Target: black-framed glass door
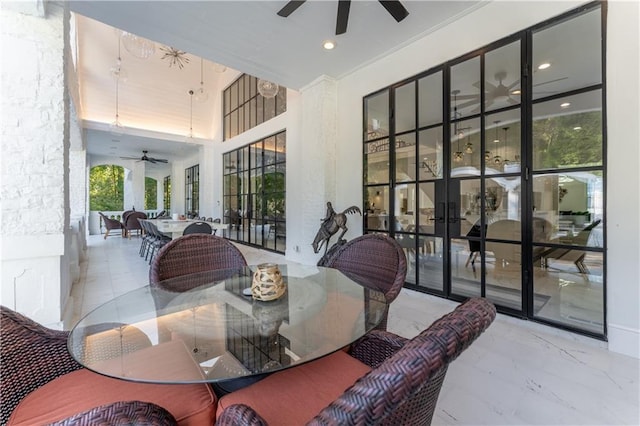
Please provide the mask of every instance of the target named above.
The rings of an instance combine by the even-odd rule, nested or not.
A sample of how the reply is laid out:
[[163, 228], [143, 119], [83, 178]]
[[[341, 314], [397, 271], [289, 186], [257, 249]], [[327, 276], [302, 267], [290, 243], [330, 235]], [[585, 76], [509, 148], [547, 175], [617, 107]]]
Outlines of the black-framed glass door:
[[605, 178], [604, 71], [603, 44], [605, 4], [593, 3], [531, 28], [370, 95], [364, 98], [364, 204], [366, 212], [364, 232], [384, 232], [397, 239], [408, 259], [407, 287], [458, 300], [478, 295], [492, 300], [501, 311], [602, 338], [606, 335], [604, 287], [605, 250], [604, 221]]

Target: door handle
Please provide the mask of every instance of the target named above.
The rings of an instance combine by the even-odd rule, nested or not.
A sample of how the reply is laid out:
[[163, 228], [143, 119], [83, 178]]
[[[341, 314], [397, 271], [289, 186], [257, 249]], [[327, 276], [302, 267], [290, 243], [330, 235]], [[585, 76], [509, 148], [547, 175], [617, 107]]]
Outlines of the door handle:
[[455, 223], [459, 220], [458, 219], [456, 212], [456, 203], [454, 202], [449, 202], [449, 223]]
[[[444, 202], [439, 202], [438, 204], [438, 208], [436, 211], [436, 215], [435, 220], [440, 223], [445, 223], [446, 219], [445, 220], [446, 212], [446, 207]], [[440, 212], [437, 211], [440, 210]]]

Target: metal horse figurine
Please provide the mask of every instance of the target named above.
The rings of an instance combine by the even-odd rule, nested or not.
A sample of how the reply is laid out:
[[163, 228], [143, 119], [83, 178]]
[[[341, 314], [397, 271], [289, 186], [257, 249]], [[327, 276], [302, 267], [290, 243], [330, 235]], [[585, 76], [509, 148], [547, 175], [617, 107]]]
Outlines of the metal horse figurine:
[[342, 231], [338, 238], [337, 244], [340, 244], [344, 235], [348, 229], [346, 226], [347, 219], [346, 214], [362, 214], [360, 209], [356, 206], [349, 207], [340, 213], [335, 212], [330, 202], [327, 202], [327, 213], [317, 234], [316, 235], [312, 244], [315, 253], [318, 253], [324, 244], [325, 250], [324, 256], [326, 256], [330, 238], [341, 229]]

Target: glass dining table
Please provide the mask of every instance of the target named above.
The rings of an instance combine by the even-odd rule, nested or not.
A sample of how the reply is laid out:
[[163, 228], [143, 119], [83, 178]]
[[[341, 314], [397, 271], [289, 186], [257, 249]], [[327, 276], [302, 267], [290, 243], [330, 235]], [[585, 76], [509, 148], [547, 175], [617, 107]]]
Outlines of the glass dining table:
[[174, 278], [152, 286], [145, 286], [122, 295], [100, 306], [81, 319], [69, 334], [68, 348], [74, 359], [86, 368], [109, 377], [147, 383], [222, 383], [264, 375], [301, 364], [325, 356], [350, 344], [377, 326], [385, 313], [386, 304], [383, 293], [364, 287], [335, 269], [312, 266], [279, 265], [286, 284], [286, 292], [277, 300], [264, 302], [252, 299], [250, 291], [255, 265], [239, 269], [211, 271]]

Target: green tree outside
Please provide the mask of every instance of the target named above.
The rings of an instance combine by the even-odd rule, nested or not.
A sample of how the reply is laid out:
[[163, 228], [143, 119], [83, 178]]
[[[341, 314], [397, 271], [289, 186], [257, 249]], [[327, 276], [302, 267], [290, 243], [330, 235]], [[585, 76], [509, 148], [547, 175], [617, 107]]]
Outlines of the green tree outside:
[[116, 165], [100, 165], [90, 169], [89, 185], [90, 210], [95, 211], [122, 211], [124, 206], [124, 168]]
[[150, 210], [157, 210], [157, 180], [150, 177], [145, 177], [145, 209]]

